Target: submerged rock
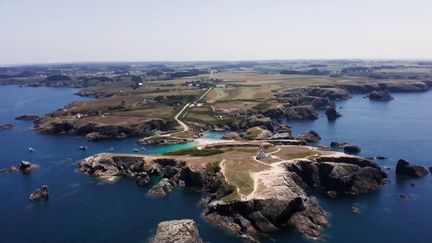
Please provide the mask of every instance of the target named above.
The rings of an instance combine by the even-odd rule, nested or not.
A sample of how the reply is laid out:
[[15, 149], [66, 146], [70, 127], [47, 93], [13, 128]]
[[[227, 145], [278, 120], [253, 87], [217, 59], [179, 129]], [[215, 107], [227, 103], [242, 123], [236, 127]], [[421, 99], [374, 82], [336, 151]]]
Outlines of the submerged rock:
[[372, 92], [368, 95], [368, 96], [370, 100], [381, 101], [389, 101], [394, 99], [390, 94], [388, 91], [384, 90], [376, 90]]
[[33, 192], [31, 193], [29, 198], [31, 201], [44, 200], [48, 199], [48, 186], [46, 185], [43, 186], [37, 189]]
[[11, 124], [0, 124], [0, 130], [12, 129], [14, 126]]
[[190, 219], [185, 219], [183, 220], [178, 220], [166, 221], [159, 223], [157, 229], [156, 234], [150, 241], [150, 243], [202, 243], [203, 241], [200, 236], [195, 222]]
[[417, 178], [426, 176], [428, 173], [428, 171], [423, 167], [419, 165], [412, 164], [406, 160], [400, 159], [397, 164], [396, 169], [396, 175], [402, 176], [413, 177]]
[[22, 115], [15, 118], [15, 120], [31, 121], [35, 121], [39, 119], [40, 117], [36, 115]]

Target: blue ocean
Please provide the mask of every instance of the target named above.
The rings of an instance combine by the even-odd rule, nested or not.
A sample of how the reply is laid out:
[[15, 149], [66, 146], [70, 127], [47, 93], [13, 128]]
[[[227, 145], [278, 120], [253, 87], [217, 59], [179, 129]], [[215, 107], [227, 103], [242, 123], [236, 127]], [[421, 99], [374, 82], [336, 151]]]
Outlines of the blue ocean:
[[[108, 152], [112, 146], [114, 152], [131, 152], [138, 147], [135, 139], [116, 141], [88, 142], [82, 137], [43, 135], [33, 131], [31, 122], [13, 120], [19, 115], [28, 114], [41, 115], [59, 108], [71, 102], [88, 99], [74, 95], [78, 90], [66, 88], [0, 86], [0, 124], [12, 123], [13, 129], [0, 131], [0, 169], [19, 164], [22, 159], [41, 164], [40, 168], [27, 175], [16, 173], [0, 173], [0, 242], [144, 242], [153, 234], [158, 223], [164, 220], [191, 218], [196, 221], [202, 238], [209, 242], [242, 242], [237, 238], [233, 237], [206, 223], [201, 216], [202, 209], [198, 204], [202, 194], [178, 188], [163, 199], [151, 199], [145, 194], [149, 188], [136, 186], [134, 181], [125, 178], [113, 184], [102, 183], [76, 171], [76, 161], [98, 152]], [[432, 108], [432, 92], [411, 94], [394, 94], [395, 100], [387, 103], [372, 102], [359, 96], [337, 104], [342, 117], [330, 123], [322, 113], [320, 119], [310, 122], [289, 122], [295, 134], [313, 129], [323, 136], [321, 143], [328, 146], [331, 141], [342, 141], [359, 145], [362, 149], [361, 156], [385, 156], [389, 159], [377, 161], [381, 166], [392, 168], [388, 171], [390, 181], [380, 192], [356, 197], [329, 199], [316, 194], [321, 204], [330, 214], [330, 226], [323, 231], [323, 242], [432, 242], [432, 232], [429, 227], [432, 222], [432, 175], [421, 179], [399, 180], [394, 177], [394, 169], [398, 159], [403, 158], [428, 167], [432, 165]], [[288, 230], [281, 233], [264, 238], [263, 242], [317, 242]], [[48, 201], [32, 203], [27, 198], [33, 190], [44, 184], [49, 185], [50, 197]], [[148, 146], [139, 153], [160, 153], [194, 145], [184, 144], [172, 146]], [[354, 202], [358, 205], [361, 214], [352, 214], [351, 207]], [[88, 146], [88, 151], [82, 151], [77, 148], [82, 145]], [[408, 194], [408, 199], [400, 200], [399, 194]], [[32, 146], [36, 151], [32, 153], [27, 150]], [[207, 135], [218, 138], [218, 134]]]

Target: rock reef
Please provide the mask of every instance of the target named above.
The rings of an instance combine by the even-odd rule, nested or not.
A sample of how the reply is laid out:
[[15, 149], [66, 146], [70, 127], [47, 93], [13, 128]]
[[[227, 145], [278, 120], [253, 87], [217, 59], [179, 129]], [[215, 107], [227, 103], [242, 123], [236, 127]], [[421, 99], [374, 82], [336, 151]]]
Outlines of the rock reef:
[[35, 201], [44, 200], [48, 199], [49, 194], [48, 193], [48, 187], [49, 186], [45, 185], [41, 187], [40, 187], [30, 194], [29, 199], [31, 201]]

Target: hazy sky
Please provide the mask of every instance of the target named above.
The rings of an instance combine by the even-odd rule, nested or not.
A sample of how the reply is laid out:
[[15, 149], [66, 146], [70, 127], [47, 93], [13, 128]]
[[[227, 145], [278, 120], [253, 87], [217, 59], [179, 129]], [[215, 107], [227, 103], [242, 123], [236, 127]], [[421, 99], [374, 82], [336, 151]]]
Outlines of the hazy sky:
[[56, 62], [103, 61], [218, 60], [281, 59], [354, 58], [413, 58], [432, 59], [432, 0], [246, 0], [0, 0], [0, 64]]

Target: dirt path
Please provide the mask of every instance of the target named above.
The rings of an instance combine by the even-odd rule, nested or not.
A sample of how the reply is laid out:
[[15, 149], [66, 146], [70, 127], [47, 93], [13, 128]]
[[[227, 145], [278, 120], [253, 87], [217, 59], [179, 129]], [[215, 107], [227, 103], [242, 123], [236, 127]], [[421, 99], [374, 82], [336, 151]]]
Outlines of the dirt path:
[[181, 126], [183, 128], [183, 132], [189, 131], [189, 127], [182, 121], [179, 119], [178, 119], [180, 115], [184, 112], [187, 107], [189, 107], [190, 103], [187, 103], [174, 118]]

